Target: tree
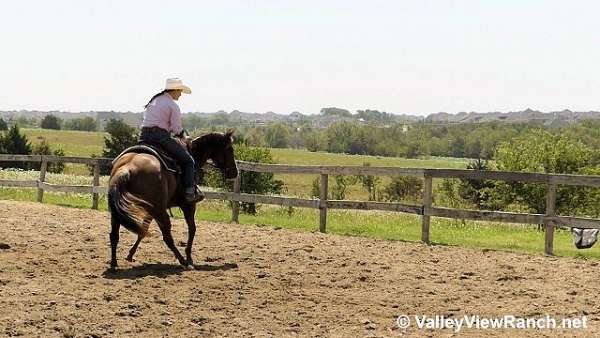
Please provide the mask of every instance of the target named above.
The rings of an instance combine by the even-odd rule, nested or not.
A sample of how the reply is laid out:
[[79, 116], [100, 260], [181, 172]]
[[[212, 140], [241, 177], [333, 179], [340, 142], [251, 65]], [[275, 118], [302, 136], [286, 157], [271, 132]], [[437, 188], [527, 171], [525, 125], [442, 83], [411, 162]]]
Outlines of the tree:
[[103, 152], [103, 157], [113, 158], [119, 155], [122, 151], [131, 146], [137, 144], [138, 140], [138, 130], [126, 124], [121, 119], [110, 119], [106, 125], [105, 130], [109, 135], [104, 137], [105, 146]]
[[464, 136], [460, 135], [455, 135], [453, 139], [451, 139], [450, 144], [450, 156], [460, 158], [464, 157], [465, 153], [465, 141]]
[[1, 118], [0, 119], [0, 131], [4, 130], [8, 130], [8, 126], [6, 122]]
[[[110, 119], [106, 125], [105, 130], [109, 135], [104, 137], [105, 144], [102, 156], [108, 158], [115, 158], [125, 149], [138, 143], [138, 130], [129, 126], [119, 119]], [[107, 166], [101, 166], [101, 174], [106, 175], [110, 173], [110, 168]]]
[[198, 114], [188, 113], [183, 116], [183, 124], [186, 128], [186, 130], [189, 130], [191, 134], [192, 132], [196, 130], [206, 128], [209, 126], [209, 120], [210, 119], [199, 116]]
[[277, 148], [285, 148], [289, 146], [290, 140], [290, 133], [288, 129], [284, 124], [280, 123], [275, 123], [270, 125], [266, 129], [265, 136], [265, 140], [270, 147]]
[[326, 145], [327, 141], [323, 133], [319, 131], [310, 131], [304, 135], [303, 141], [305, 146], [308, 151], [314, 152], [326, 149]]
[[37, 128], [39, 125], [39, 121], [37, 118], [33, 117], [30, 119], [25, 118], [27, 117], [21, 116], [16, 119], [16, 123], [14, 124], [18, 124], [21, 127]]
[[[31, 145], [26, 136], [20, 133], [19, 126], [15, 124], [4, 134], [0, 136], [0, 153], [9, 154], [20, 154], [27, 155], [31, 154], [32, 150]], [[18, 162], [0, 162], [3, 167], [8, 167], [24, 169], [24, 170], [29, 169], [28, 163]]]
[[[530, 131], [527, 135], [522, 136], [501, 144], [498, 149], [494, 159], [499, 170], [550, 173], [575, 174], [585, 172], [593, 163], [593, 150], [584, 144], [565, 135], [555, 135], [547, 131], [539, 129]], [[545, 202], [546, 188], [544, 184], [515, 182], [511, 183], [501, 183], [497, 184], [496, 189], [497, 197], [506, 205], [513, 203], [525, 205], [532, 211], [536, 213], [545, 213]], [[557, 193], [557, 212], [568, 214], [579, 207], [577, 205], [584, 202], [572, 198], [580, 188], [568, 186], [559, 186]]]
[[266, 147], [269, 145], [268, 144], [265, 137], [265, 133], [263, 128], [250, 128], [252, 129], [248, 130], [244, 137], [248, 144], [249, 145], [257, 147]]
[[212, 115], [211, 115], [210, 119], [208, 123], [211, 126], [220, 126], [227, 125], [229, 121], [229, 118], [226, 112], [218, 112]]
[[51, 114], [49, 114], [44, 117], [41, 122], [40, 126], [44, 129], [49, 129], [60, 130], [61, 128], [61, 120], [55, 116]]
[[331, 107], [329, 108], [323, 108], [320, 110], [320, 114], [324, 116], [335, 116], [348, 117], [352, 117], [352, 114], [348, 110], [341, 108]]
[[97, 123], [95, 119], [91, 117], [85, 117], [83, 118], [77, 118], [66, 120], [64, 123], [64, 129], [84, 131], [93, 131], [97, 130]]
[[392, 115], [385, 112], [381, 112], [377, 110], [371, 110], [368, 109], [364, 110], [357, 110], [357, 115], [358, 117], [363, 119], [368, 122], [383, 122], [390, 121], [392, 117]]
[[354, 151], [356, 151], [360, 148], [357, 145], [359, 141], [358, 135], [358, 127], [355, 123], [345, 122], [338, 122], [331, 125], [327, 130], [327, 149], [329, 152], [340, 153], [350, 153], [351, 143], [354, 147]]

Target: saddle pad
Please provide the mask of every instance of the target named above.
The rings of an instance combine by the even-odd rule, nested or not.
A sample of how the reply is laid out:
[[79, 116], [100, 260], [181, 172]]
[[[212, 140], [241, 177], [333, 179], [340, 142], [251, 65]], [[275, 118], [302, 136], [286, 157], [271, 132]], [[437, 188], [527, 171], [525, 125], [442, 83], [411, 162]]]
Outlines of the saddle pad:
[[126, 149], [117, 156], [112, 162], [113, 165], [119, 158], [125, 154], [130, 153], [143, 153], [152, 155], [156, 157], [160, 162], [163, 167], [167, 170], [180, 175], [181, 171], [175, 160], [168, 156], [163, 151], [159, 150], [152, 146], [143, 144], [139, 144]]

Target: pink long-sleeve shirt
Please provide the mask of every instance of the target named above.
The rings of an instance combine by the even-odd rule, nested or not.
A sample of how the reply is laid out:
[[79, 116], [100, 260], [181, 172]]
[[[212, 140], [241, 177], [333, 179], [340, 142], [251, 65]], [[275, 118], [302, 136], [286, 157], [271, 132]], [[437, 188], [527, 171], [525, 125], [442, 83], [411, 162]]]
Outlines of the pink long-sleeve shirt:
[[182, 117], [180, 109], [171, 96], [167, 93], [166, 93], [155, 98], [147, 107], [143, 115], [142, 127], [158, 127], [179, 135], [182, 130]]

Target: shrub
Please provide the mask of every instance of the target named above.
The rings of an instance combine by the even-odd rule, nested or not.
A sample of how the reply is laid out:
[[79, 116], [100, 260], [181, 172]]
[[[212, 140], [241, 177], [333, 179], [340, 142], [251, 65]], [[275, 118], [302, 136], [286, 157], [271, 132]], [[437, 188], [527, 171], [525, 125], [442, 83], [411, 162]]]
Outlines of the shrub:
[[[369, 201], [374, 201], [378, 199], [378, 187], [381, 182], [381, 178], [377, 176], [367, 175], [357, 175], [357, 179], [361, 184], [368, 192], [368, 196]], [[370, 162], [364, 162], [362, 166], [371, 166]]]
[[[246, 171], [241, 171], [241, 187], [240, 189], [242, 193], [257, 194], [279, 194], [283, 192], [284, 185], [283, 181], [274, 179], [274, 173], [262, 173]], [[273, 163], [273, 159], [269, 148], [260, 148], [248, 146], [244, 144], [239, 144], [235, 146], [235, 154], [236, 160], [241, 160], [260, 163]], [[218, 188], [225, 188], [232, 189], [232, 181], [222, 181], [220, 173], [213, 171], [208, 171], [202, 178], [201, 184]], [[257, 213], [258, 206], [254, 203], [241, 202], [241, 210], [245, 213], [253, 215]]]
[[[44, 139], [40, 143], [34, 146], [32, 153], [36, 155], [47, 155], [64, 156], [64, 151], [60, 148], [56, 150], [52, 151], [48, 142]], [[62, 173], [64, 170], [64, 163], [59, 162], [53, 163], [48, 163], [47, 171], [53, 173]], [[34, 167], [36, 170], [40, 170], [41, 164], [36, 162]]]
[[388, 201], [402, 201], [408, 199], [412, 200], [416, 200], [420, 198], [422, 192], [423, 186], [423, 182], [420, 178], [405, 176], [394, 176], [389, 184], [385, 187], [384, 192], [385, 196]]
[[311, 196], [314, 198], [320, 198], [320, 178], [318, 177], [312, 181], [311, 194]]
[[333, 175], [335, 184], [331, 189], [330, 194], [330, 198], [336, 200], [344, 200], [346, 197], [346, 192], [349, 186], [353, 185], [357, 183], [357, 179], [355, 176]]
[[[481, 207], [488, 204], [492, 197], [490, 193], [496, 185], [495, 181], [485, 180], [465, 179], [461, 179], [458, 188], [458, 194], [461, 198]], [[490, 170], [491, 166], [488, 161], [479, 159], [477, 159], [468, 163], [466, 168], [474, 170]]]

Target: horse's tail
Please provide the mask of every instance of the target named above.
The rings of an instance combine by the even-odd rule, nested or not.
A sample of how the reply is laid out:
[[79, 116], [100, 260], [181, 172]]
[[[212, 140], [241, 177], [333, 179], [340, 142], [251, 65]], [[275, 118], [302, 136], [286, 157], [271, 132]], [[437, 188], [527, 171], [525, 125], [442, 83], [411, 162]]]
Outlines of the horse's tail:
[[109, 186], [108, 197], [108, 205], [112, 216], [122, 225], [127, 229], [143, 237], [148, 233], [149, 223], [143, 221], [149, 217], [147, 210], [153, 206], [150, 203], [134, 195], [126, 190], [126, 185], [130, 179], [130, 173], [128, 169], [121, 169], [115, 173], [116, 179], [113, 185]]

